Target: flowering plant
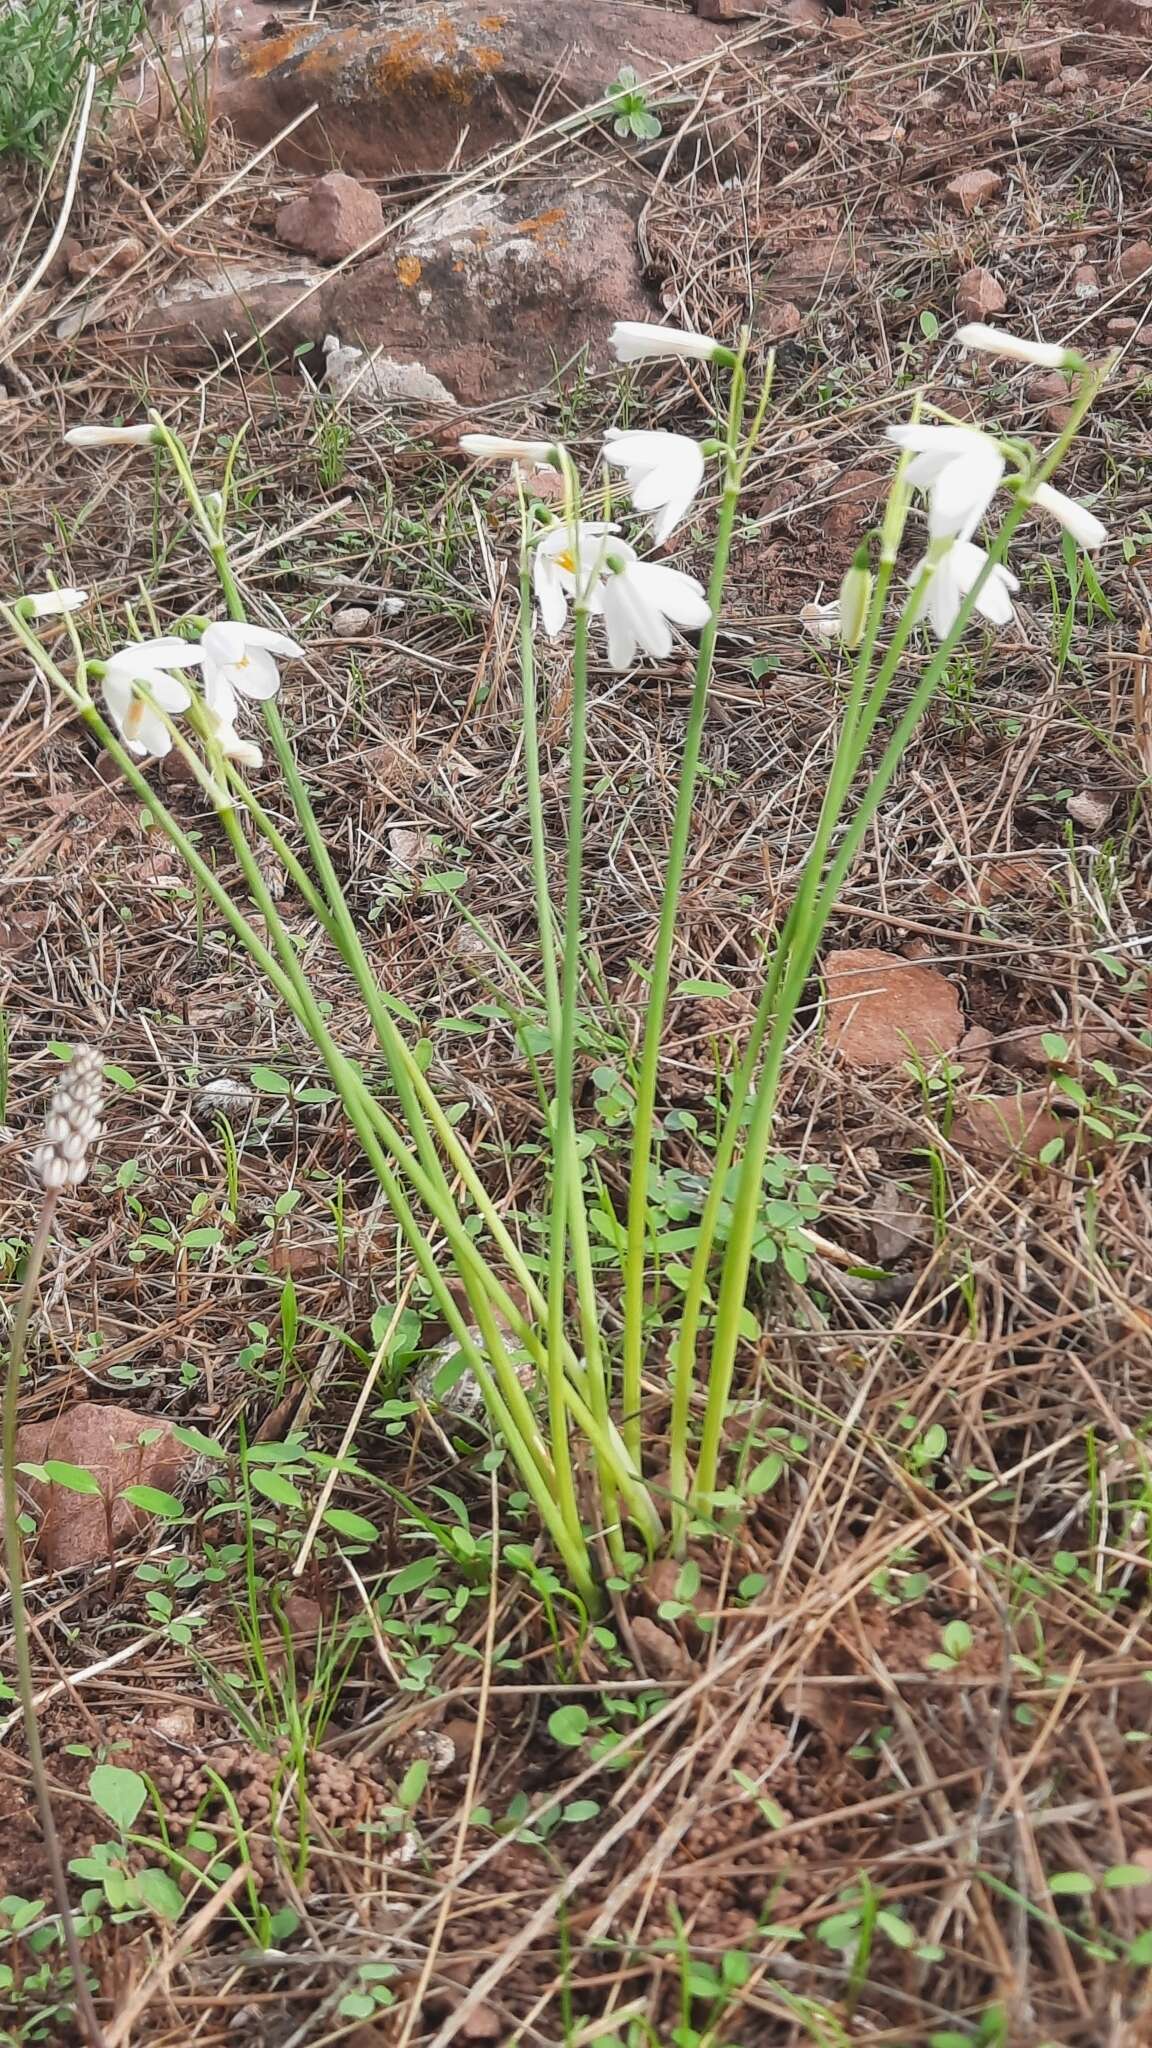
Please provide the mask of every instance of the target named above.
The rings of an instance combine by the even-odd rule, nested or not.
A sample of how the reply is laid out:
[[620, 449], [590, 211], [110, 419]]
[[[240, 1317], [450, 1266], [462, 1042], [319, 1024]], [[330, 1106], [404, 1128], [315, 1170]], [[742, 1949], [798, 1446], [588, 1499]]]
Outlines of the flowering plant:
[[[1073, 352], [976, 327], [959, 332], [963, 346], [1062, 366], [1076, 385], [1067, 423], [1046, 455], [954, 419], [917, 417], [888, 429], [898, 455], [881, 527], [861, 542], [834, 601], [806, 606], [801, 622], [825, 643], [854, 651], [821, 813], [799, 887], [771, 949], [759, 1001], [732, 1083], [671, 1341], [671, 1456], [665, 1508], [645, 1475], [642, 1404], [653, 1308], [652, 1176], [661, 1130], [659, 1066], [721, 606], [740, 495], [771, 395], [771, 378], [749, 399], [747, 334], [733, 349], [711, 337], [643, 323], [618, 323], [612, 342], [622, 364], [682, 360], [727, 382], [718, 432], [703, 439], [651, 429], [606, 432], [599, 451], [597, 517], [571, 450], [554, 441], [471, 433], [460, 444], [477, 461], [515, 464], [522, 495], [519, 589], [524, 751], [543, 1000], [553, 1057], [546, 1259], [527, 1259], [375, 976], [279, 715], [280, 663], [306, 661], [306, 649], [280, 626], [251, 621], [228, 549], [225, 502], [201, 494], [185, 447], [157, 414], [135, 427], [72, 429], [72, 446], [154, 445], [171, 463], [217, 573], [226, 613], [89, 657], [77, 627], [85, 592], [35, 592], [1, 609], [13, 634], [111, 753], [214, 905], [318, 1051], [390, 1207], [422, 1284], [479, 1387], [576, 1594], [592, 1606], [599, 1587], [577, 1469], [591, 1471], [593, 1522], [619, 1563], [630, 1524], [649, 1547], [709, 1525], [718, 1501], [721, 1446], [741, 1340], [749, 1333], [748, 1286], [783, 1060], [839, 889], [962, 635], [978, 622], [999, 632], [1012, 627], [1020, 584], [1006, 557], [1022, 521], [1035, 512], [1090, 549], [1107, 538], [1099, 518], [1050, 482], [1102, 379]], [[590, 654], [600, 646], [616, 671], [667, 659], [686, 635], [696, 635], [695, 672], [647, 991], [635, 1085], [627, 1198], [614, 1238], [619, 1248], [619, 1340], [606, 1336], [604, 1265], [591, 1256], [587, 1179], [573, 1111], [582, 968], [583, 862]], [[337, 1041], [249, 840], [265, 839], [324, 936], [352, 973], [390, 1077], [394, 1108], [382, 1101]], [[571, 641], [571, 694], [565, 877], [562, 904], [551, 902], [538, 732], [537, 635]], [[250, 901], [246, 910], [150, 784], [143, 765], [173, 748], [181, 750], [217, 813]], [[688, 513], [715, 495], [713, 554], [707, 581], [648, 552], [680, 542]], [[276, 825], [245, 772], [263, 767], [263, 749], [245, 731], [257, 714], [297, 820], [294, 840]], [[906, 652], [923, 625], [937, 642], [917, 667], [877, 762], [867, 765]], [[925, 522], [903, 601], [892, 611], [897, 568], [916, 500]], [[528, 504], [523, 476], [546, 465], [563, 479], [557, 511]], [[66, 665], [44, 640], [58, 620], [72, 649]], [[1006, 508], [997, 530], [978, 538], [998, 501]]]

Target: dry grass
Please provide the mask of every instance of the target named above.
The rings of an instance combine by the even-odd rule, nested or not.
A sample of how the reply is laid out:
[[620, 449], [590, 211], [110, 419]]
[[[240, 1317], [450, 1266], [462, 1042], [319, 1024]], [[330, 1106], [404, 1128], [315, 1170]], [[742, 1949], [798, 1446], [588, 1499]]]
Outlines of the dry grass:
[[[229, 1709], [220, 1681], [251, 1653], [252, 1610], [234, 1579], [177, 1597], [206, 1617], [188, 1644], [159, 1633], [137, 1567], [237, 1535], [243, 1518], [203, 1524], [204, 1474], [192, 1475], [189, 1524], [82, 1576], [40, 1580], [34, 1592], [44, 1688], [70, 1687], [46, 1721], [70, 1844], [100, 1832], [66, 1741], [120, 1742], [153, 1775], [228, 1751], [234, 1784], [302, 1700], [310, 1793], [336, 1759], [367, 1789], [363, 1803], [311, 1810], [315, 1853], [301, 1882], [272, 1852], [267, 1799], [252, 1822], [269, 1900], [301, 1916], [284, 1954], [259, 1956], [223, 1907], [171, 1935], [137, 1921], [92, 1944], [107, 2012], [139, 2007], [133, 2041], [266, 2042], [627, 2039], [715, 2044], [972, 2041], [1134, 2046], [1146, 2037], [1146, 1887], [1054, 1898], [1051, 1878], [1152, 1862], [1147, 1770], [1150, 1345], [1147, 974], [1147, 350], [1131, 340], [1065, 482], [1100, 497], [1116, 537], [1100, 571], [1111, 617], [1079, 600], [1062, 656], [1066, 583], [1025, 562], [1020, 624], [940, 696], [844, 894], [833, 938], [928, 960], [954, 979], [979, 1037], [944, 1074], [852, 1073], [823, 1045], [815, 1001], [791, 1060], [777, 1138], [782, 1155], [831, 1172], [810, 1279], [765, 1291], [765, 1341], [745, 1358], [730, 1470], [784, 1442], [783, 1472], [697, 1560], [698, 1590], [664, 1565], [614, 1596], [608, 1628], [589, 1640], [511, 1572], [453, 1573], [380, 1608], [388, 1574], [430, 1549], [405, 1502], [442, 1519], [445, 1486], [496, 1545], [533, 1538], [476, 1436], [433, 1414], [371, 1415], [357, 1442], [367, 1477], [339, 1494], [378, 1520], [381, 1546], [353, 1563], [321, 1545], [294, 1591], [290, 1519], [258, 1532], [258, 1618], [275, 1671]], [[1103, 351], [1111, 319], [1143, 309], [1112, 277], [1116, 249], [1147, 229], [1146, 87], [1121, 46], [1082, 31], [1070, 54], [1088, 78], [1063, 98], [999, 73], [984, 7], [879, 10], [870, 31], [746, 56], [749, 165], [738, 190], [677, 169], [654, 184], [643, 234], [677, 313], [721, 331], [799, 291], [794, 252], [824, 244], [829, 278], [779, 361], [776, 410], [747, 500], [710, 719], [676, 973], [728, 983], [729, 999], [682, 997], [671, 1019], [663, 1091], [707, 1122], [811, 837], [834, 733], [837, 674], [795, 623], [818, 582], [833, 589], [867, 521], [881, 425], [922, 385], [933, 402], [1041, 434], [1046, 404], [1027, 379], [963, 366], [920, 316], [949, 320], [956, 272], [985, 260], [1010, 284], [1012, 317]], [[209, 485], [240, 425], [251, 604], [308, 640], [311, 673], [292, 672], [284, 701], [329, 843], [386, 985], [414, 1009], [491, 1186], [531, 1246], [541, 1191], [539, 1100], [515, 1023], [535, 1009], [508, 503], [395, 420], [350, 412], [343, 436], [282, 367], [177, 378], [104, 335], [52, 340], [60, 292], [34, 314], [9, 378], [3, 586], [90, 585], [109, 638], [144, 576], [163, 620], [206, 603], [200, 552], [141, 458], [64, 458], [56, 427], [84, 412], [132, 413], [144, 393], [192, 438]], [[25, 1409], [31, 1420], [79, 1399], [120, 1400], [235, 1442], [237, 1428], [335, 1450], [358, 1390], [371, 1314], [407, 1283], [392, 1229], [333, 1105], [257, 1096], [237, 1113], [239, 1211], [214, 1247], [138, 1253], [145, 1220], [212, 1223], [227, 1201], [226, 1159], [199, 1087], [264, 1065], [306, 1083], [309, 1056], [191, 897], [173, 857], [10, 649], [0, 650], [6, 849], [0, 984], [12, 1055], [0, 1230], [13, 1270], [32, 1214], [21, 1160], [61, 1038], [97, 1038], [136, 1085], [116, 1095], [99, 1171], [62, 1222]], [[656, 674], [593, 674], [585, 1113], [599, 1120], [593, 1065], [624, 1067], [637, 1030], [690, 674], [673, 664]], [[1061, 1031], [1111, 1137], [1040, 1172], [961, 1142], [973, 1098], [1051, 1084], [1036, 1032]], [[141, 229], [138, 165], [93, 178], [79, 199], [85, 241], [140, 234], [149, 286], [171, 267], [189, 216], [237, 167], [212, 158], [190, 191], [161, 166], [143, 189], [163, 236]], [[453, 1749], [417, 1809], [418, 1855], [405, 1863], [388, 1810], [422, 1731], [444, 1725]], [[2, 1891], [42, 1886], [13, 1733], [2, 1794], [13, 1825]], [[915, 1946], [880, 1927], [848, 1962], [817, 1930], [849, 1893], [915, 1929]], [[617, 414], [621, 386], [600, 378], [535, 409], [579, 442]], [[556, 1794], [598, 1808], [524, 1841], [466, 1825], [473, 1808], [530, 1813]], [[244, 249], [265, 204], [258, 173], [186, 232]], [[969, 163], [1005, 171], [1005, 202], [972, 221], [944, 209], [939, 188]], [[370, 2029], [339, 2008], [369, 1959], [396, 1963], [395, 2006]], [[566, 711], [560, 665], [550, 674], [551, 828], [559, 848]], [[390, 595], [406, 609], [352, 644], [333, 633], [333, 612]], [[348, 1650], [326, 1721], [312, 1643], [319, 1623]], [[661, 417], [700, 430], [701, 410], [678, 370], [660, 384]], [[302, 1335], [286, 1374], [276, 1364], [282, 1285], [292, 1275]], [[365, 1051], [351, 990], [326, 981], [337, 1039]], [[586, 1744], [562, 1749], [546, 1726], [558, 1704], [589, 1709]], [[683, 1980], [735, 1956], [725, 1988], [683, 2010]], [[166, 795], [227, 864], [187, 784]], [[1097, 830], [1076, 825], [1067, 799], [1088, 791], [1106, 805]], [[664, 1428], [664, 1387], [653, 1350], [650, 1434]], [[1072, 270], [1097, 264], [1101, 296], [1077, 300]], [[285, 913], [318, 965], [306, 915], [288, 896]], [[286, 1652], [271, 1593], [294, 1597]], [[599, 1163], [614, 1192], [625, 1166], [608, 1142]], [[236, 1732], [259, 1704], [263, 1736]]]

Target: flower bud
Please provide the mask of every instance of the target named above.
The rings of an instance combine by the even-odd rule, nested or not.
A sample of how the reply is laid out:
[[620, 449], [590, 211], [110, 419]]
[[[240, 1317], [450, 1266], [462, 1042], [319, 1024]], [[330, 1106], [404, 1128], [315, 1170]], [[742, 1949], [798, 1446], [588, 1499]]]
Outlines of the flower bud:
[[142, 446], [157, 442], [161, 439], [158, 430], [148, 422], [133, 425], [117, 426], [93, 424], [81, 425], [68, 430], [64, 436], [65, 443], [70, 447], [83, 449], [117, 445]]
[[857, 555], [841, 582], [838, 604], [838, 618], [840, 638], [847, 649], [855, 649], [861, 642], [867, 621], [873, 590], [873, 578], [865, 554], [863, 560]]

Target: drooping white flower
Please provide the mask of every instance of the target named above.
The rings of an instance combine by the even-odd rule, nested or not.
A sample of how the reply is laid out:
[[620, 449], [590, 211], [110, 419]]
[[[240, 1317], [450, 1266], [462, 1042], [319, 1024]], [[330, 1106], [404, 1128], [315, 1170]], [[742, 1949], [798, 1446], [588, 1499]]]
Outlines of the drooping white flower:
[[621, 543], [612, 543], [606, 577], [600, 587], [600, 606], [606, 627], [610, 665], [621, 671], [632, 666], [640, 649], [656, 660], [666, 659], [674, 647], [670, 624], [698, 630], [707, 624], [712, 614], [702, 585], [697, 579], [661, 564], [638, 560], [632, 550]]
[[1097, 517], [1081, 503], [1046, 483], [1041, 483], [1033, 488], [1028, 495], [1029, 502], [1034, 506], [1053, 515], [1083, 550], [1092, 550], [1102, 545], [1107, 537], [1107, 529]]
[[477, 433], [460, 435], [458, 444], [462, 451], [479, 460], [500, 460], [519, 461], [538, 466], [554, 466], [557, 455], [556, 444], [540, 441], [524, 440]]
[[168, 672], [174, 666], [188, 667], [200, 662], [200, 649], [176, 638], [160, 638], [125, 646], [114, 653], [107, 663], [101, 687], [108, 712], [130, 752], [139, 757], [160, 757], [170, 752], [172, 737], [159, 713], [137, 693], [139, 685], [153, 698], [157, 707], [175, 717], [188, 709], [192, 697], [185, 682]]
[[262, 750], [256, 745], [242, 738], [236, 731], [234, 726], [227, 724], [212, 713], [213, 721], [213, 740], [225, 757], [242, 766], [254, 769], [261, 768], [263, 760]]
[[648, 359], [664, 359], [725, 360], [732, 353], [711, 337], [653, 323], [620, 321], [614, 324], [610, 338], [610, 343], [619, 363], [630, 363]]
[[963, 346], [1045, 368], [1077, 367], [1083, 360], [1075, 353], [1058, 344], [1050, 344], [1015, 336], [989, 325], [977, 322], [964, 325], [957, 330], [956, 341]]
[[227, 621], [210, 624], [203, 633], [198, 652], [203, 663], [205, 700], [224, 728], [235, 726], [239, 696], [261, 701], [272, 698], [280, 688], [280, 672], [275, 658], [304, 658], [305, 650], [284, 633], [240, 622]]
[[608, 522], [581, 521], [575, 524], [558, 524], [546, 530], [536, 545], [533, 564], [533, 585], [543, 628], [548, 637], [556, 637], [565, 625], [569, 601], [580, 595], [587, 610], [600, 610], [600, 592], [606, 536], [617, 533], [616, 526]]
[[[925, 556], [908, 579], [913, 588], [918, 583], [926, 567], [932, 567], [931, 577], [917, 604], [916, 619], [927, 616], [938, 638], [944, 639], [951, 630], [964, 600], [975, 584], [988, 559], [986, 551], [967, 539], [954, 541], [934, 567]], [[1012, 597], [1019, 588], [1019, 580], [1001, 564], [993, 566], [975, 601], [975, 610], [993, 625], [1008, 625], [1014, 616]]]
[[604, 433], [604, 460], [623, 468], [633, 507], [637, 512], [654, 514], [649, 528], [655, 542], [663, 543], [688, 511], [704, 478], [705, 460], [699, 444], [688, 436], [659, 431], [626, 432], [613, 428]]
[[16, 601], [15, 609], [25, 618], [32, 621], [73, 612], [88, 604], [88, 591], [77, 588], [62, 588], [48, 591], [26, 594]]
[[68, 446], [81, 449], [117, 445], [147, 445], [158, 441], [160, 437], [157, 429], [148, 422], [133, 425], [121, 426], [93, 424], [82, 425], [69, 429], [62, 438]]
[[931, 539], [958, 537], [969, 540], [989, 505], [1003, 475], [1006, 461], [997, 443], [978, 429], [960, 426], [922, 424], [917, 422], [888, 427], [888, 438], [914, 457], [903, 474], [908, 485], [926, 492], [929, 499], [928, 526]]

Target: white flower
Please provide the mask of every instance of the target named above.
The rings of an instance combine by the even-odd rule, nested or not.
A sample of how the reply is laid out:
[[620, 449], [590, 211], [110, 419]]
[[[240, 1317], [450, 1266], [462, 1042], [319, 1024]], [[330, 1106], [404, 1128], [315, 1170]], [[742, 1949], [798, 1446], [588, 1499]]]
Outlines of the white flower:
[[1051, 514], [1069, 532], [1080, 547], [1089, 550], [1102, 546], [1107, 537], [1107, 529], [1095, 515], [1080, 503], [1046, 483], [1040, 483], [1028, 493], [1028, 501], [1036, 507]]
[[702, 585], [694, 577], [660, 564], [638, 560], [631, 549], [618, 542], [612, 545], [609, 572], [600, 588], [600, 604], [607, 631], [609, 661], [618, 671], [632, 667], [639, 648], [656, 660], [663, 660], [672, 652], [673, 640], [669, 622], [688, 628], [702, 629], [712, 616]]
[[927, 492], [929, 499], [928, 527], [931, 539], [954, 537], [969, 539], [986, 511], [1004, 473], [1005, 460], [997, 443], [975, 428], [914, 423], [888, 427], [888, 438], [915, 456], [904, 473], [907, 484]]
[[604, 436], [604, 460], [622, 467], [635, 511], [654, 514], [650, 528], [654, 542], [663, 543], [690, 508], [704, 478], [705, 460], [699, 444], [688, 436], [658, 431], [624, 432], [610, 428]]
[[162, 710], [174, 716], [188, 709], [192, 698], [185, 682], [167, 672], [173, 666], [193, 666], [200, 660], [200, 650], [176, 638], [161, 638], [129, 645], [115, 652], [106, 666], [102, 684], [103, 696], [110, 716], [130, 752], [139, 757], [167, 755], [172, 745], [171, 734], [158, 712], [137, 695], [137, 684], [147, 691]]
[[1049, 344], [1018, 337], [983, 323], [969, 323], [959, 328], [955, 338], [961, 345], [1026, 363], [1048, 368], [1077, 367], [1081, 360], [1075, 353], [1057, 344]]
[[[926, 612], [937, 638], [944, 639], [951, 630], [964, 599], [974, 586], [988, 559], [986, 551], [967, 539], [955, 540], [932, 570], [931, 578], [917, 605], [916, 618], [922, 618]], [[975, 602], [975, 610], [993, 625], [1007, 625], [1013, 618], [1012, 594], [1019, 590], [1019, 580], [1001, 564], [993, 566]], [[925, 556], [908, 580], [914, 588], [930, 561]]]
[[646, 359], [673, 358], [704, 360], [723, 360], [731, 353], [713, 338], [651, 323], [621, 321], [614, 324], [610, 338], [610, 343], [619, 362], [630, 363]]
[[238, 695], [257, 700], [272, 698], [280, 689], [280, 674], [275, 658], [304, 658], [305, 650], [285, 634], [244, 623], [227, 621], [212, 624], [204, 630], [197, 654], [203, 663], [205, 700], [224, 728], [234, 727], [238, 708]]
[[564, 628], [569, 600], [578, 596], [577, 576], [585, 607], [592, 612], [600, 610], [599, 583], [603, 573], [604, 537], [618, 530], [610, 523], [582, 521], [575, 525], [558, 524], [546, 530], [536, 546], [533, 565], [533, 583], [543, 628], [548, 637], [555, 637]]
[[799, 614], [799, 620], [803, 628], [818, 638], [830, 643], [838, 639], [840, 635], [840, 599], [836, 598], [823, 603], [813, 601], [803, 604]]
[[261, 750], [258, 746], [241, 738], [233, 726], [224, 722], [214, 713], [209, 713], [213, 721], [213, 740], [225, 757], [244, 767], [255, 769], [262, 767], [263, 758]]
[[539, 441], [525, 440], [480, 434], [464, 434], [458, 438], [461, 450], [479, 460], [521, 460], [530, 465], [542, 466], [554, 464], [557, 453], [556, 444]]
[[76, 588], [63, 588], [42, 592], [26, 594], [16, 602], [16, 608], [25, 619], [35, 620], [70, 613], [84, 607], [88, 601], [88, 591]]
[[158, 430], [148, 422], [127, 426], [81, 425], [68, 430], [64, 436], [65, 443], [74, 448], [93, 448], [112, 445], [146, 445], [159, 440]]

